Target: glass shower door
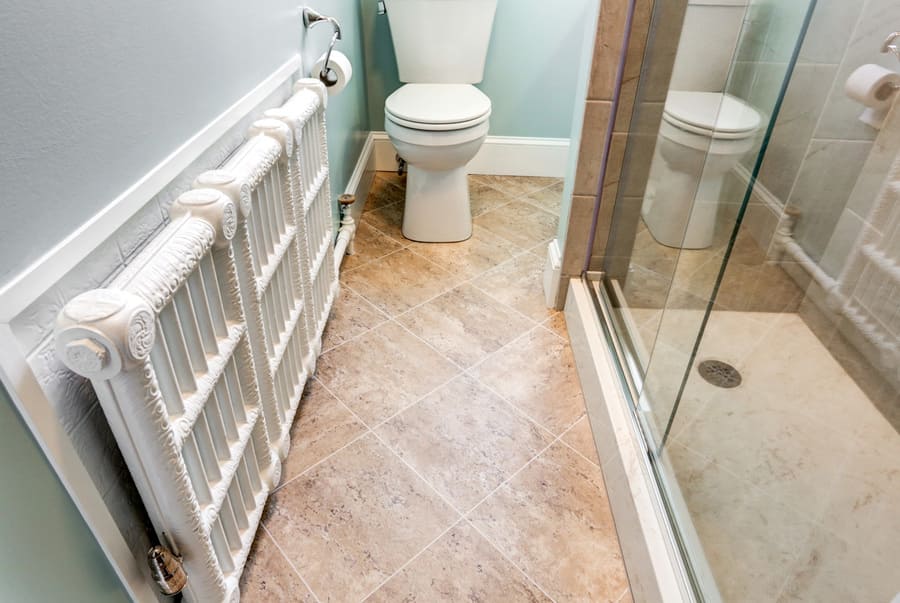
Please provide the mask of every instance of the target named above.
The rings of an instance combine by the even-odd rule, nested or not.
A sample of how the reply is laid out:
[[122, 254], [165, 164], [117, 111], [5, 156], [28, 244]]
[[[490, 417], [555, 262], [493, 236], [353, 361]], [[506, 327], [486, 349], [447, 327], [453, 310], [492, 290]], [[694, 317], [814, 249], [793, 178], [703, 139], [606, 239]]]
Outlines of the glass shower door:
[[[900, 24], [900, 5], [893, 0], [793, 2], [754, 0], [744, 6], [721, 86], [725, 94], [756, 111], [761, 120], [758, 138], [741, 154], [735, 117], [720, 96], [714, 128], [705, 129], [670, 103], [689, 65], [698, 10], [728, 10], [725, 2], [689, 2], [669, 88], [659, 93], [659, 67], [652, 51], [646, 54], [610, 234], [598, 290], [611, 316], [625, 374], [661, 489], [700, 598], [713, 601], [891, 602], [900, 592], [900, 372], [900, 102], [876, 126], [858, 119], [863, 108], [844, 96], [844, 80], [866, 62], [900, 71], [896, 58], [878, 53], [882, 39]], [[672, 35], [657, 18], [650, 38]], [[688, 212], [664, 206], [681, 203], [690, 195]], [[639, 129], [648, 123], [660, 124], [644, 136]], [[664, 11], [668, 2], [657, 1], [654, 11]]]

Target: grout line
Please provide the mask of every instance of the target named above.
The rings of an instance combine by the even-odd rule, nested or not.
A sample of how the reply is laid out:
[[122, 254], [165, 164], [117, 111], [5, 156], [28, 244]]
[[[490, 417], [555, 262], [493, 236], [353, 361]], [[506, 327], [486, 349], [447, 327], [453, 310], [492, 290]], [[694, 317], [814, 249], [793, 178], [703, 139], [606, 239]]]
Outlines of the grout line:
[[[564, 439], [566, 435], [570, 433], [583, 419], [589, 421], [586, 410], [585, 413], [563, 433], [560, 437], [560, 443], [565, 446], [592, 465], [601, 469], [602, 472], [602, 464], [589, 458]], [[605, 487], [605, 480], [604, 482], [604, 489]], [[591, 433], [593, 437], [593, 432], [591, 432]]]
[[629, 586], [625, 588], [625, 589], [616, 601], [615, 603], [620, 603], [625, 599], [626, 595], [630, 595], [630, 586]]
[[369, 430], [373, 432], [384, 424], [394, 419], [437, 391], [443, 388], [462, 375], [462, 373], [457, 373], [428, 392], [398, 410], [393, 414], [371, 426], [365, 421], [345, 402], [329, 387], [319, 380], [320, 385], [337, 400], [364, 426]]
[[[336, 455], [365, 437], [370, 431], [367, 425], [360, 421], [365, 430], [361, 433], [340, 447], [314, 463], [310, 465], [301, 472], [280, 484], [271, 492], [274, 493], [284, 488], [299, 478], [304, 476]], [[330, 393], [324, 385], [321, 386]], [[354, 418], [358, 419], [354, 413]]]
[[259, 526], [271, 540], [282, 557], [299, 578], [317, 603], [321, 603], [321, 600], [311, 587], [311, 586], [282, 548], [276, 539], [262, 522]]
[[364, 602], [386, 585], [391, 580], [411, 564], [432, 546], [460, 524], [465, 521], [461, 515], [457, 520], [442, 532], [433, 540], [423, 547], [419, 552], [414, 555], [387, 578], [361, 599]]
[[556, 603], [556, 600], [543, 588], [521, 567], [495, 543], [466, 516], [462, 519], [495, 550], [502, 557], [539, 591], [547, 597], [551, 602]]

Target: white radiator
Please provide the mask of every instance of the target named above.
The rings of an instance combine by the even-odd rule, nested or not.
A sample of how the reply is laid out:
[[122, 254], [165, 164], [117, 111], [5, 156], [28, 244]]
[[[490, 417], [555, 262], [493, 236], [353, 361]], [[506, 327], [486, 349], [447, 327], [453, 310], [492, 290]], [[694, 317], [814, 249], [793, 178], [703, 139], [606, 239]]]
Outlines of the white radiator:
[[320, 339], [337, 290], [325, 128], [325, 87], [316, 80], [300, 80], [290, 101], [253, 124], [246, 142], [217, 170], [203, 174], [170, 209], [171, 221], [108, 288], [89, 291], [70, 301], [57, 318], [57, 353], [73, 371], [90, 378], [161, 542], [182, 557], [189, 578], [185, 598], [194, 602], [239, 600], [238, 583], [268, 495], [280, 479], [281, 461], [288, 452], [290, 427], [321, 347]]
[[881, 354], [881, 365], [895, 379], [900, 380], [900, 309], [896, 301], [900, 292], [900, 157], [898, 157], [867, 221], [847, 263], [829, 297], [830, 303], [844, 314]]

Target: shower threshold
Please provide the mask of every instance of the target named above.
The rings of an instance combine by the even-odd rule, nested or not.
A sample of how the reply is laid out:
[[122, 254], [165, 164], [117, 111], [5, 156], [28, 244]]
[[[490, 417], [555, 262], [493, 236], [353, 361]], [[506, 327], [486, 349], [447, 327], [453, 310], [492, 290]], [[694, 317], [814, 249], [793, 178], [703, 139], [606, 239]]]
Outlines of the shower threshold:
[[628, 390], [632, 387], [619, 369], [612, 335], [597, 313], [592, 281], [571, 278], [565, 310], [567, 325], [591, 424], [602, 466], [607, 489], [635, 601], [676, 603], [696, 601], [691, 576], [687, 568], [656, 479], [647, 445], [630, 405]]

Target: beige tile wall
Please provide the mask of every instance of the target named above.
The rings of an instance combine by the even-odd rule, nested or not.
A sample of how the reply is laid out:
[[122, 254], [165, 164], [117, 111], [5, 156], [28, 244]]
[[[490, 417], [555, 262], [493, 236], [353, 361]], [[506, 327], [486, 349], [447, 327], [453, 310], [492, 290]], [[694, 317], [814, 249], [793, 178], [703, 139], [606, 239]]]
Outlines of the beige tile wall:
[[[637, 0], [620, 96], [600, 202], [597, 235], [590, 253], [587, 249], [594, 207], [597, 203], [604, 149], [613, 102], [618, 64], [624, 35], [629, 0], [604, 0], [601, 5], [592, 60], [591, 77], [586, 101], [572, 201], [564, 247], [562, 268], [564, 278], [580, 275], [589, 252], [591, 269], [599, 269], [608, 255], [624, 258], [630, 255], [644, 187], [653, 151], [687, 0], [660, 3], [655, 22], [651, 23], [654, 0]], [[638, 85], [643, 81], [641, 101], [636, 105]], [[616, 200], [622, 186], [624, 195], [617, 206]], [[616, 231], [610, 231], [615, 215]], [[649, 65], [641, 78], [643, 64]], [[628, 266], [626, 261], [612, 263]]]

